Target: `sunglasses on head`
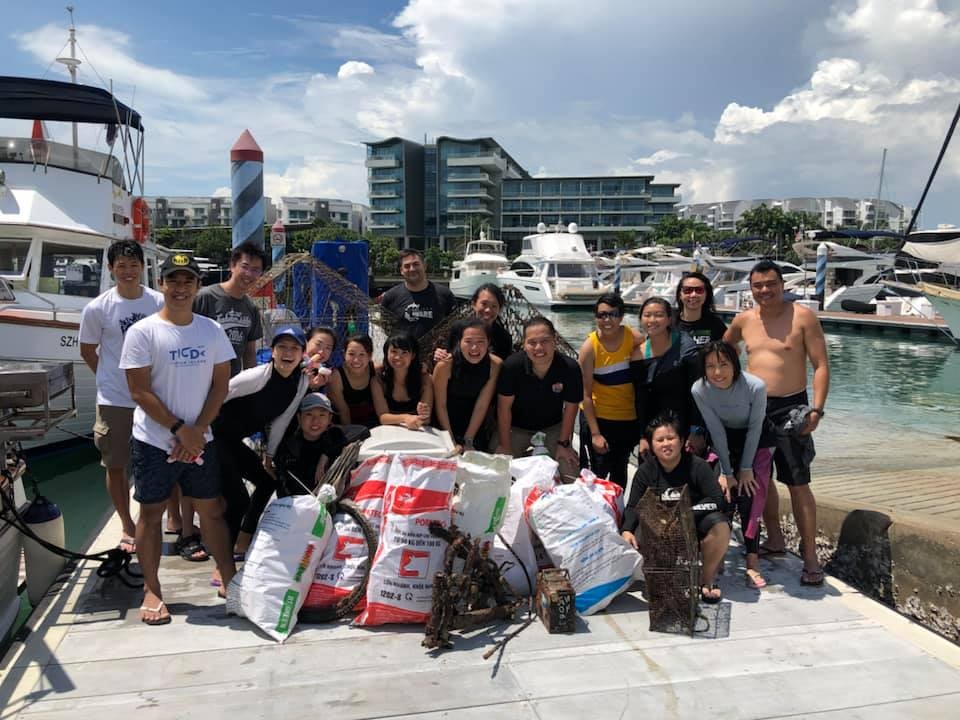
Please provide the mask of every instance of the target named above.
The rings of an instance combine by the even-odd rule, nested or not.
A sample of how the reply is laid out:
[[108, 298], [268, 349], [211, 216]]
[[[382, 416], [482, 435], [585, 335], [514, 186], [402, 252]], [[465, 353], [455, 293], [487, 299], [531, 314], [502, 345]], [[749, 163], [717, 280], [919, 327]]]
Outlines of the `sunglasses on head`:
[[705, 286], [686, 286], [681, 288], [681, 293], [687, 295], [695, 294], [698, 295], [705, 294], [706, 290]]
[[595, 314], [596, 318], [601, 320], [612, 319], [618, 319], [621, 317], [621, 313], [617, 311], [600, 311]]

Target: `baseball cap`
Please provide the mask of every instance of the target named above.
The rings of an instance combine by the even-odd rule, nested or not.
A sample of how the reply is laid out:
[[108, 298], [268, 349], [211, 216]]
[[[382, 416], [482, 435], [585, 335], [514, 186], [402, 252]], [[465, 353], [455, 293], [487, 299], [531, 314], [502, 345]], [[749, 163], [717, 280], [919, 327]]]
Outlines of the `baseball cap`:
[[332, 408], [330, 400], [324, 395], [320, 393], [309, 393], [301, 400], [299, 408], [300, 412], [315, 408], [320, 408], [332, 413]]
[[167, 257], [162, 264], [160, 270], [162, 279], [173, 273], [179, 271], [185, 271], [190, 273], [199, 279], [201, 275], [200, 269], [193, 257], [182, 253], [175, 253]]
[[275, 345], [278, 341], [284, 337], [289, 337], [293, 339], [304, 349], [306, 348], [306, 338], [304, 333], [299, 327], [293, 326], [280, 326], [275, 331], [271, 343], [271, 347]]

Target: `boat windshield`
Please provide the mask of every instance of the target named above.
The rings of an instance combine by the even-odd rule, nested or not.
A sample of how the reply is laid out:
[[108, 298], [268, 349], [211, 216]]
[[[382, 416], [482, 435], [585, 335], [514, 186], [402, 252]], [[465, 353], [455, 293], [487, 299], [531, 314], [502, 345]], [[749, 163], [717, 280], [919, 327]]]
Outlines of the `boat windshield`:
[[558, 278], [588, 278], [592, 277], [591, 269], [588, 265], [581, 263], [557, 263], [551, 265], [551, 269], [550, 276]]
[[62, 168], [111, 179], [116, 186], [125, 188], [124, 174], [121, 162], [118, 158], [101, 152], [46, 140], [38, 141], [27, 138], [0, 137], [0, 160], [7, 162], [15, 162]]
[[27, 259], [31, 241], [23, 239], [12, 239], [0, 237], [0, 275], [9, 276], [20, 276], [25, 272]]
[[101, 264], [103, 260], [103, 250], [86, 247], [81, 247], [44, 242], [41, 255], [40, 274], [37, 290], [42, 293], [90, 297], [96, 297], [100, 290]]

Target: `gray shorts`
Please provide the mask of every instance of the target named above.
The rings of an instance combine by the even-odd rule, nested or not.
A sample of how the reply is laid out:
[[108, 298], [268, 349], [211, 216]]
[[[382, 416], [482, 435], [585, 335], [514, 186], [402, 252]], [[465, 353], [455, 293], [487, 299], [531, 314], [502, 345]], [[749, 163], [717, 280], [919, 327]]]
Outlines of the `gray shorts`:
[[204, 449], [202, 466], [195, 463], [168, 462], [168, 452], [131, 437], [131, 466], [135, 500], [142, 504], [155, 504], [164, 502], [170, 497], [175, 483], [179, 485], [184, 496], [197, 499], [211, 499], [221, 496], [220, 470], [215, 442], [209, 442]]
[[108, 468], [126, 468], [130, 460], [130, 445], [134, 408], [97, 404], [95, 422], [93, 427], [94, 443], [101, 455], [101, 466]]

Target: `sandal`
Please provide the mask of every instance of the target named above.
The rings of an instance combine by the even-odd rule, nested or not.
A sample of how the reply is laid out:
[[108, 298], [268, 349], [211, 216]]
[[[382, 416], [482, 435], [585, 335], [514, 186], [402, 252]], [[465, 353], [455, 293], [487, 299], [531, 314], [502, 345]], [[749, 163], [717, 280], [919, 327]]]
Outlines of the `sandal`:
[[[145, 624], [153, 626], [169, 624], [171, 621], [171, 617], [165, 605], [164, 601], [161, 600], [157, 606], [152, 608], [145, 605], [141, 605], [140, 610], [140, 620]], [[148, 618], [143, 613], [155, 613], [159, 615], [154, 618]]]
[[[718, 604], [722, 599], [722, 591], [717, 583], [714, 583], [709, 586], [701, 586], [701, 601], [707, 604]], [[715, 590], [717, 594], [713, 594]]]
[[759, 572], [755, 570], [749, 569], [746, 572], [746, 586], [751, 589], [759, 590], [767, 586], [767, 582]]
[[825, 578], [823, 570], [818, 568], [817, 570], [808, 570], [804, 569], [801, 574], [800, 583], [806, 586], [819, 586], [823, 584]]
[[174, 545], [176, 552], [185, 560], [192, 562], [203, 562], [209, 559], [209, 554], [202, 544], [201, 539], [199, 535], [192, 535], [184, 537], [180, 537]]

